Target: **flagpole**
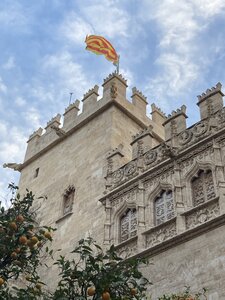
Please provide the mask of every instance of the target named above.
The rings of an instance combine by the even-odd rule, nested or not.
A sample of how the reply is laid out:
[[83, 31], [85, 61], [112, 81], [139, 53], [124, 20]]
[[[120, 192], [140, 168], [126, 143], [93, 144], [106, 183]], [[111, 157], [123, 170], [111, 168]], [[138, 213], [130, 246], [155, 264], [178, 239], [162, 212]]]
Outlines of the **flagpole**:
[[118, 63], [116, 65], [116, 73], [119, 74], [119, 66], [120, 60], [120, 56], [118, 54]]

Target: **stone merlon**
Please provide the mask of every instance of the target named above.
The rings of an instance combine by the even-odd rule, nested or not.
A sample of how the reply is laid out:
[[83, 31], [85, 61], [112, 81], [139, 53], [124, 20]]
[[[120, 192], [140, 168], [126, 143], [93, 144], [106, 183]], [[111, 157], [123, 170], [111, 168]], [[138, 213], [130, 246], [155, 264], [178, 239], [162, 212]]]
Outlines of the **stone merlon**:
[[199, 106], [201, 119], [204, 119], [208, 117], [219, 110], [222, 109], [223, 105], [223, 97], [224, 95], [221, 90], [222, 86], [220, 82], [218, 82], [215, 87], [210, 88], [212, 89], [207, 89], [205, 93], [201, 93], [203, 94], [196, 97], [198, 97], [198, 101], [197, 105]]

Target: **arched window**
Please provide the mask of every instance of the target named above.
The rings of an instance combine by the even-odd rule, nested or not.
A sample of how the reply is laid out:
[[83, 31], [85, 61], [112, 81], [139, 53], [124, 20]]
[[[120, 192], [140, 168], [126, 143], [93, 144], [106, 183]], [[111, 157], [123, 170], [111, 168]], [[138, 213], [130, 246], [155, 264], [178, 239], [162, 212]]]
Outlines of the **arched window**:
[[196, 206], [205, 202], [215, 197], [215, 193], [213, 180], [212, 171], [210, 170], [202, 171], [204, 170], [199, 170], [196, 176], [191, 180], [191, 184], [193, 201], [193, 205]]
[[132, 237], [136, 236], [137, 232], [137, 214], [136, 209], [128, 209], [125, 214], [121, 217], [120, 222], [120, 242], [122, 242]]
[[173, 195], [171, 190], [167, 191], [162, 191], [160, 195], [156, 198], [154, 203], [155, 213], [155, 224], [158, 225], [159, 225], [170, 219], [174, 217], [174, 208]]
[[72, 211], [72, 208], [74, 199], [75, 189], [73, 186], [69, 186], [65, 192], [63, 196], [63, 215], [65, 215]]

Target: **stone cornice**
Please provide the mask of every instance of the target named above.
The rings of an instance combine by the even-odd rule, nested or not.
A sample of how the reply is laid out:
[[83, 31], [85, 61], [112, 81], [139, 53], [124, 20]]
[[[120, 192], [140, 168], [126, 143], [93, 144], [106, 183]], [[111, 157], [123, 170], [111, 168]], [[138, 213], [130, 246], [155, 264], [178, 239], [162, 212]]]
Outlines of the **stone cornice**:
[[[83, 120], [80, 120], [75, 126], [65, 133], [65, 135], [58, 138], [34, 155], [25, 161], [21, 166], [19, 170], [20, 171], [38, 158], [63, 141], [65, 139], [71, 135], [75, 132], [93, 119], [98, 116], [111, 107], [114, 106], [121, 110], [123, 112], [130, 118], [135, 122], [142, 128], [144, 129], [150, 124], [146, 124], [146, 122], [142, 121], [141, 118], [137, 117], [134, 112], [126, 108], [116, 100], [111, 100], [104, 101], [104, 99], [98, 101], [100, 106], [94, 111], [90, 114], [88, 115], [84, 115]], [[158, 140], [162, 140], [162, 138], [157, 135], [157, 134], [153, 132], [153, 136], [155, 136]], [[151, 123], [151, 119], [148, 119], [149, 123]], [[146, 119], [147, 121], [147, 116]]]
[[225, 128], [223, 128], [219, 131], [218, 131], [212, 135], [208, 136], [206, 136], [206, 138], [201, 140], [197, 143], [193, 144], [188, 147], [183, 149], [183, 151], [179, 152], [176, 157], [168, 158], [158, 164], [147, 170], [141, 173], [140, 173], [129, 180], [128, 180], [120, 185], [117, 186], [109, 192], [100, 198], [99, 201], [103, 203], [105, 199], [117, 193], [122, 192], [123, 189], [127, 189], [131, 185], [133, 185], [136, 181], [144, 179], [144, 178], [160, 169], [163, 171], [162, 168], [168, 166], [168, 169], [171, 169], [170, 164], [179, 159], [179, 163], [180, 163], [184, 160], [186, 160], [185, 155], [187, 154], [192, 155], [192, 152], [197, 151], [197, 153], [199, 153], [203, 151], [201, 146], [205, 146], [206, 150], [209, 146], [207, 143], [211, 141], [211, 147], [213, 144], [213, 140], [221, 136], [225, 133]]
[[225, 214], [222, 215], [217, 217], [207, 222], [196, 227], [179, 234], [174, 237], [152, 247], [146, 249], [140, 252], [133, 256], [132, 255], [133, 258], [140, 257], [147, 257], [149, 258], [159, 254], [171, 248], [176, 247], [180, 244], [184, 243], [197, 237], [205, 233], [225, 225]]

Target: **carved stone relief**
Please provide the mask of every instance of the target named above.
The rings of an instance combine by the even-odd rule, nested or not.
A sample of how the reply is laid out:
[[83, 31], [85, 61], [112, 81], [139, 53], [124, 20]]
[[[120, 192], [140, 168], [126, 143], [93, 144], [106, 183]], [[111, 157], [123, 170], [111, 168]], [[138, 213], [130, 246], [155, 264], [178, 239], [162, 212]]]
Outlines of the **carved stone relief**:
[[193, 228], [202, 224], [206, 222], [211, 220], [216, 217], [219, 216], [220, 212], [218, 200], [215, 204], [215, 202], [211, 203], [208, 203], [208, 205], [204, 205], [204, 207], [196, 209], [195, 211], [188, 215], [186, 215], [186, 228], [189, 229]]
[[173, 222], [167, 223], [163, 225], [162, 224], [159, 228], [157, 227], [150, 232], [150, 233], [146, 235], [146, 246], [148, 247], [152, 247], [169, 239], [175, 236], [176, 236], [176, 223], [175, 221]]
[[135, 240], [137, 239], [133, 240], [129, 242], [129, 240], [126, 244], [125, 242], [125, 245], [121, 246], [120, 245], [116, 247], [117, 252], [120, 257], [124, 258], [124, 259], [136, 254], [137, 252], [137, 240]]

